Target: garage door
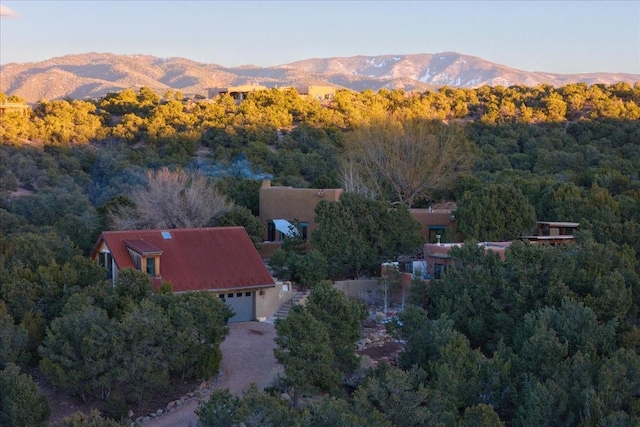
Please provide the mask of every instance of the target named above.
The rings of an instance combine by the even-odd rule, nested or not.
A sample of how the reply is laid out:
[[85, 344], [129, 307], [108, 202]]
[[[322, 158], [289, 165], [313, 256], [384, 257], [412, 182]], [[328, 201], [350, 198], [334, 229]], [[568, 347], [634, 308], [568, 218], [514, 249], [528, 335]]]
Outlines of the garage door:
[[234, 311], [235, 315], [229, 319], [229, 322], [242, 322], [254, 320], [254, 292], [246, 291], [244, 292], [237, 292], [222, 294], [219, 295]]

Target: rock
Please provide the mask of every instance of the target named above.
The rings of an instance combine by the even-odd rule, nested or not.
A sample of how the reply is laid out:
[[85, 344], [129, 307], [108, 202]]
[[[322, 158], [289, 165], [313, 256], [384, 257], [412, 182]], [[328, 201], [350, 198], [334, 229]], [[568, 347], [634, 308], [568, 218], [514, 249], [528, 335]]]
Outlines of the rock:
[[203, 381], [199, 386], [197, 390], [200, 391], [204, 390], [206, 387], [207, 386], [207, 382], [205, 381]]
[[129, 410], [128, 413], [128, 418], [132, 418], [134, 414], [132, 410]]
[[156, 416], [162, 415], [163, 413], [163, 409], [159, 409], [155, 412]]
[[291, 399], [290, 395], [287, 393], [283, 393], [279, 396], [283, 399], [287, 401], [290, 401]]
[[177, 406], [177, 402], [176, 401], [172, 401], [167, 404], [166, 409], [170, 410], [171, 409], [175, 408]]

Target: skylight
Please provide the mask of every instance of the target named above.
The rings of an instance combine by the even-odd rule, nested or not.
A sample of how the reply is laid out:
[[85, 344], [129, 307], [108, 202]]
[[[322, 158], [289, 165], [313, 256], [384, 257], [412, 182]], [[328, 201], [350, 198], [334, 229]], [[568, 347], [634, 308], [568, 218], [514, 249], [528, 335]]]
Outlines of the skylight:
[[171, 233], [168, 231], [161, 231], [161, 236], [162, 234], [163, 239], [167, 240], [171, 240], [172, 238]]

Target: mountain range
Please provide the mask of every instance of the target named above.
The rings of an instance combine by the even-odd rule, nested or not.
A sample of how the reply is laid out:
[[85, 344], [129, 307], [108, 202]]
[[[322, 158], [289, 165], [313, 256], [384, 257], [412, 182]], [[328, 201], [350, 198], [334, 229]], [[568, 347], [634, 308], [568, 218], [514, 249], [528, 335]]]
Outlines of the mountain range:
[[98, 98], [110, 92], [118, 92], [126, 88], [136, 89], [145, 86], [161, 94], [169, 90], [178, 90], [187, 96], [206, 96], [209, 87], [223, 87], [254, 83], [270, 87], [317, 85], [328, 85], [360, 91], [367, 89], [378, 90], [382, 88], [423, 91], [443, 86], [474, 88], [484, 85], [505, 87], [516, 85], [534, 86], [540, 84], [559, 86], [577, 82], [610, 84], [622, 81], [631, 83], [640, 82], [640, 74], [612, 73], [565, 74], [522, 71], [472, 56], [453, 52], [442, 53], [340, 57], [303, 60], [272, 67], [245, 66], [233, 67], [202, 63], [183, 58], [162, 58], [146, 55], [121, 55], [106, 53], [92, 53], [68, 55], [34, 63], [10, 63], [0, 67], [0, 92], [19, 96], [30, 103], [45, 99], [71, 98], [76, 99]]

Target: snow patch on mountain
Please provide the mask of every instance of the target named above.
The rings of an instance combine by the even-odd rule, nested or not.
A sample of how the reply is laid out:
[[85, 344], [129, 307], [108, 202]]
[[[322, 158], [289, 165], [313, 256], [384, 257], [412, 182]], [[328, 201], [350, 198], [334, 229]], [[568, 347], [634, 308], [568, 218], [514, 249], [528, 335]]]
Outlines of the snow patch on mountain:
[[376, 63], [376, 58], [370, 58], [366, 60], [366, 63], [376, 68], [380, 68], [386, 65], [386, 61], [385, 60], [381, 60], [383, 61], [379, 63]]
[[425, 72], [418, 80], [425, 83], [429, 83], [432, 76], [430, 68], [427, 68], [427, 69]]

